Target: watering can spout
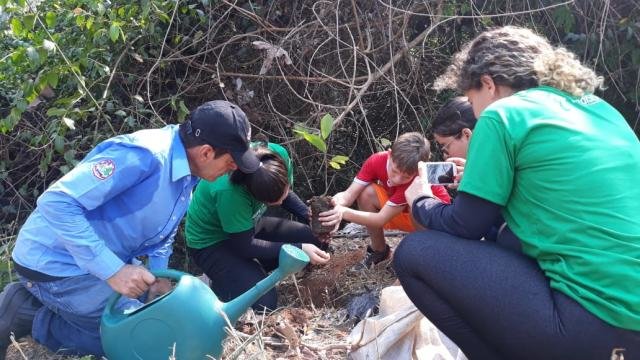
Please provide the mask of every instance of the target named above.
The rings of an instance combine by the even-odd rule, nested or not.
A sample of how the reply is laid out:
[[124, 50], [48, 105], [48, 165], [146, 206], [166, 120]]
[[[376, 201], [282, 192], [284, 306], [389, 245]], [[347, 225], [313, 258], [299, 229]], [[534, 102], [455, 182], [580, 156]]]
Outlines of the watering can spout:
[[309, 263], [309, 258], [307, 254], [299, 248], [288, 244], [282, 246], [279, 256], [279, 267], [264, 279], [259, 282], [253, 287], [238, 297], [226, 303], [221, 303], [221, 309], [226, 315], [232, 324], [250, 307], [259, 299], [274, 287], [277, 283], [285, 278], [289, 275], [301, 270]]

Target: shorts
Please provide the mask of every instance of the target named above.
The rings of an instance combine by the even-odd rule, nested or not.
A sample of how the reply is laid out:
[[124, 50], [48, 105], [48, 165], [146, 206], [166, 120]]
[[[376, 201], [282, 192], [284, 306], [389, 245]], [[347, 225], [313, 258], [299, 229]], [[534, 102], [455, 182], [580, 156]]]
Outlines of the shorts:
[[[408, 232], [412, 232], [416, 231], [415, 225], [414, 225], [411, 214], [407, 211], [409, 206], [405, 206], [405, 210], [391, 219], [391, 220], [382, 227], [387, 230], [399, 230]], [[373, 183], [369, 185], [372, 185], [376, 193], [380, 206], [384, 206], [387, 202], [389, 198], [386, 192], [383, 187], [377, 184]]]

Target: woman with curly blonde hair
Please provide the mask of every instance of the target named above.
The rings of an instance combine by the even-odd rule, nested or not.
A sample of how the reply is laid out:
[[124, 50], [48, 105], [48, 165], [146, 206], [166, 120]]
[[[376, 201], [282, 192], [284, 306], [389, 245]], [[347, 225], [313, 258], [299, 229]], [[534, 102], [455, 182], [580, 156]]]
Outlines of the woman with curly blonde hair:
[[[621, 114], [592, 92], [602, 87], [602, 79], [582, 64], [567, 50], [553, 46], [544, 38], [527, 29], [508, 26], [483, 32], [456, 54], [452, 64], [434, 85], [437, 89], [454, 88], [466, 95], [478, 119], [469, 147], [467, 161], [456, 201], [448, 206], [434, 199], [425, 177], [419, 176], [405, 193], [415, 219], [430, 230], [409, 234], [399, 245], [394, 256], [394, 267], [407, 294], [421, 311], [462, 349], [470, 359], [606, 359], [623, 352], [625, 358], [640, 358], [640, 200], [640, 142]], [[502, 213], [507, 225], [500, 231], [497, 242], [471, 241], [481, 237]], [[521, 244], [517, 250], [503, 245], [514, 242]]]

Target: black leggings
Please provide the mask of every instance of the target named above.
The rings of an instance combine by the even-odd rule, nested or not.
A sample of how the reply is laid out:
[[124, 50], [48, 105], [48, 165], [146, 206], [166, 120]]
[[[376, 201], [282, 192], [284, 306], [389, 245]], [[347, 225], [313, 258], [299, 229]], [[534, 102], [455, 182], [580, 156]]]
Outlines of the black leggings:
[[459, 346], [471, 360], [486, 359], [610, 359], [613, 349], [624, 348], [624, 359], [640, 359], [640, 333], [611, 326], [596, 317], [572, 299], [550, 288], [549, 280], [542, 271], [535, 260], [514, 249], [514, 243], [520, 241], [507, 229], [495, 242], [468, 240], [437, 231], [430, 230], [412, 233], [402, 240], [394, 255], [394, 267], [400, 281], [408, 296], [422, 313]]
[[[258, 257], [254, 259], [243, 257], [231, 248], [229, 240], [201, 249], [189, 248], [189, 254], [194, 261], [205, 273], [211, 281], [211, 288], [221, 301], [226, 302], [235, 298], [245, 292], [267, 276], [267, 273], [277, 268], [279, 260], [271, 258], [266, 259]], [[255, 231], [255, 237], [265, 241], [289, 243], [311, 243], [320, 247], [319, 242], [313, 234], [309, 226], [301, 223], [274, 217], [262, 217], [256, 226]], [[266, 308], [272, 310], [277, 309], [277, 294], [275, 287], [253, 304], [254, 310], [262, 310]]]

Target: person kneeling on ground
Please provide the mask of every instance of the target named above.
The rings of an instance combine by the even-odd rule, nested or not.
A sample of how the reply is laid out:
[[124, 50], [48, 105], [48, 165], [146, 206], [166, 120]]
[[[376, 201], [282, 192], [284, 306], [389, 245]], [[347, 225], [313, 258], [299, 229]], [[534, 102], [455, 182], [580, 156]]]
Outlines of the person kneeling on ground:
[[[621, 351], [626, 359], [640, 358], [640, 204], [640, 143], [621, 113], [592, 93], [603, 81], [565, 49], [553, 47], [547, 40], [528, 29], [509, 26], [483, 32], [454, 57], [454, 62], [438, 83], [456, 88], [468, 96], [478, 120], [469, 146], [468, 157], [458, 195], [451, 206], [434, 199], [430, 186], [421, 174], [405, 192], [415, 219], [430, 230], [409, 234], [399, 245], [394, 257], [395, 271], [408, 296], [422, 313], [462, 349], [469, 359], [609, 359]], [[475, 241], [492, 226], [502, 212], [508, 226], [498, 234], [498, 242]], [[503, 245], [514, 241], [522, 244], [520, 251]]]
[[[395, 229], [410, 232], [414, 232], [416, 228], [409, 213], [404, 193], [418, 172], [417, 166], [419, 161], [427, 161], [430, 157], [430, 147], [428, 142], [422, 134], [416, 132], [404, 133], [395, 141], [390, 150], [377, 153], [370, 156], [366, 161], [350, 186], [344, 191], [332, 196], [335, 204], [333, 209], [319, 214], [324, 226], [337, 226], [342, 219], [355, 223], [366, 226], [371, 238], [371, 245], [367, 247], [367, 254], [361, 265], [368, 268], [390, 257], [391, 249], [386, 243], [383, 229]], [[433, 192], [443, 203], [450, 203], [450, 198], [444, 186], [433, 186]], [[349, 208], [356, 201], [359, 211]]]
[[[38, 198], [37, 206], [20, 230], [12, 256], [21, 283], [8, 284], [0, 295], [0, 359], [4, 358], [11, 331], [18, 338], [31, 334], [34, 340], [60, 355], [103, 355], [99, 329], [101, 316], [108, 299], [115, 291], [123, 295], [118, 304], [119, 308], [139, 307], [142, 303], [137, 299], [148, 290], [150, 295], [170, 290], [168, 279], [157, 280], [149, 270], [166, 269], [172, 250], [172, 243], [180, 222], [188, 206], [192, 189], [201, 178], [212, 181], [226, 172], [239, 168], [247, 172], [255, 171], [260, 164], [249, 146], [250, 125], [243, 111], [237, 106], [226, 101], [210, 101], [195, 109], [185, 123], [113, 137], [99, 144], [73, 169], [52, 185]], [[139, 263], [137, 256], [149, 256], [149, 269]]]
[[[187, 214], [186, 227], [186, 236], [189, 255], [196, 265], [202, 269], [211, 281], [211, 288], [222, 301], [232, 300], [266, 277], [266, 273], [277, 268], [279, 252], [282, 245], [289, 243], [299, 247], [309, 256], [312, 264], [323, 264], [329, 261], [330, 255], [319, 248], [323, 245], [313, 234], [309, 226], [302, 223], [274, 217], [262, 216], [268, 205], [281, 205], [290, 193], [290, 185], [287, 167], [281, 157], [266, 148], [257, 148], [256, 153], [260, 161], [260, 167], [251, 175], [236, 171], [213, 182], [201, 182], [197, 187]], [[275, 310], [277, 306], [277, 295], [275, 287], [253, 304], [254, 310]]]

